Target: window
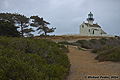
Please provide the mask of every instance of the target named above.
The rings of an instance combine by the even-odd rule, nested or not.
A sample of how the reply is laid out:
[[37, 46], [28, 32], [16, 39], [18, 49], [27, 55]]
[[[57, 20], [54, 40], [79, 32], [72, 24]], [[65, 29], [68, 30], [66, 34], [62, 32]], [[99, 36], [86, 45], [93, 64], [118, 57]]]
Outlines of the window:
[[84, 25], [82, 25], [82, 28], [84, 28]]
[[93, 29], [93, 33], [94, 35], [94, 31]]
[[89, 31], [90, 33], [90, 28]]

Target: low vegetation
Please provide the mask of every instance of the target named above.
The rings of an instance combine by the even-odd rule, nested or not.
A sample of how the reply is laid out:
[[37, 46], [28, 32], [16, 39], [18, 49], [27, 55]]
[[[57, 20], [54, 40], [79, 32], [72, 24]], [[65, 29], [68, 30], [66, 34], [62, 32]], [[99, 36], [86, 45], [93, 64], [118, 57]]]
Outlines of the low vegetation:
[[66, 41], [61, 41], [63, 42], [57, 42], [60, 44], [71, 45], [75, 45]]
[[102, 38], [98, 40], [100, 41], [99, 42], [103, 45], [105, 45], [107, 43], [104, 41], [108, 40], [106, 38]]
[[120, 37], [117, 38], [120, 39]]
[[96, 44], [97, 39], [92, 39], [89, 41]]
[[86, 40], [79, 40], [75, 42], [78, 43], [83, 44], [87, 42]]
[[102, 39], [97, 39], [83, 40], [79, 40], [75, 42], [78, 44], [79, 44], [79, 46], [83, 47], [81, 46], [86, 45], [86, 49], [88, 47], [92, 49], [94, 48], [98, 48], [97, 49], [103, 46], [109, 45], [107, 46], [114, 46], [112, 45], [116, 46], [120, 46], [120, 39], [116, 38], [107, 38], [109, 39], [105, 38], [100, 38]]
[[82, 44], [81, 47], [87, 49], [92, 49], [88, 46], [87, 45], [87, 44]]
[[120, 61], [120, 47], [116, 47], [106, 46], [104, 47], [103, 47], [97, 50], [98, 55], [96, 56], [98, 57], [94, 58], [100, 61], [116, 61], [114, 62]]
[[69, 63], [67, 55], [63, 53], [69, 52], [68, 51], [68, 49], [63, 45], [58, 44], [52, 41], [36, 39], [20, 38], [2, 37], [0, 37], [0, 80], [64, 80], [65, 76], [69, 69], [70, 63]]
[[[101, 61], [120, 61], [120, 39], [118, 38], [112, 38], [113, 37], [106, 39], [107, 38], [96, 39], [86, 40], [88, 41], [84, 40], [79, 40], [75, 43], [79, 43], [80, 45], [79, 46], [86, 49], [91, 49], [89, 48], [94, 49], [92, 51], [93, 53], [97, 53], [97, 57], [94, 59]], [[81, 48], [80, 49], [81, 51]]]

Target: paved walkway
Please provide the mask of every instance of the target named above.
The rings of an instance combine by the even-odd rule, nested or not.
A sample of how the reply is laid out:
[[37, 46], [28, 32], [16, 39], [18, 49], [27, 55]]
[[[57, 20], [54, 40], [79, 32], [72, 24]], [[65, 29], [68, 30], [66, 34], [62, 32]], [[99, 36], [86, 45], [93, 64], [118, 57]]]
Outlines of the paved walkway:
[[[70, 53], [67, 54], [71, 64], [70, 73], [70, 75], [69, 75], [67, 80], [120, 80], [120, 63], [116, 62], [118, 63], [114, 62], [99, 62], [93, 58], [97, 57], [96, 56], [96, 54], [92, 53], [89, 51], [82, 51], [77, 49], [77, 48], [70, 46], [69, 47]], [[111, 76], [116, 77], [116, 79], [110, 78], [113, 77]]]

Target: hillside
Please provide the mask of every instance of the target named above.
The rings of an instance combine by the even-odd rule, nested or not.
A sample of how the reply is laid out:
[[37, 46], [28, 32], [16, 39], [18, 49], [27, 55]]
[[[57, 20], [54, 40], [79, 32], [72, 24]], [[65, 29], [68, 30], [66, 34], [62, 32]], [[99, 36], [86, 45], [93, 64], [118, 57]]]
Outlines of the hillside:
[[[4, 37], [0, 37], [0, 80], [5, 80], [9, 79], [14, 80], [20, 80], [18, 79], [27, 80], [65, 80], [66, 75], [68, 74], [69, 69], [70, 67], [70, 75], [68, 76], [68, 80], [83, 79], [85, 78], [85, 75], [103, 75], [110, 76], [115, 75], [120, 76], [120, 72], [115, 72], [120, 70], [119, 66], [120, 53], [119, 55], [120, 47], [120, 39], [118, 38], [111, 38], [91, 37], [69, 36], [63, 37], [65, 36], [54, 37], [48, 36], [50, 37], [33, 37], [36, 39], [30, 38], [20, 38]], [[109, 62], [104, 62], [100, 63], [99, 61], [116, 61], [119, 63]], [[67, 48], [63, 45], [68, 45]], [[92, 50], [93, 53], [89, 52]], [[113, 66], [115, 67], [110, 67]], [[97, 71], [100, 70], [99, 72]]]
[[97, 55], [98, 56], [94, 59], [96, 59], [100, 61], [120, 61], [120, 38], [119, 37], [117, 38], [112, 38], [114, 37], [107, 38], [103, 37], [99, 39], [97, 39], [93, 38], [95, 39], [83, 40], [85, 39], [81, 40], [77, 40], [76, 42], [69, 42], [65, 41], [59, 42], [57, 42], [61, 44], [72, 45], [77, 46], [79, 50], [86, 50], [91, 49], [93, 53], [96, 53]]

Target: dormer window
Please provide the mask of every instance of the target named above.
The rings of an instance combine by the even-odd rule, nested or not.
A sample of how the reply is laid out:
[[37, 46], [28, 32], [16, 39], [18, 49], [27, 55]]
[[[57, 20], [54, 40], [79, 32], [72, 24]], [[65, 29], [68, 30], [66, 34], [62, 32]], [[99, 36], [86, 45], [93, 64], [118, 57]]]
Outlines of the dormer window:
[[82, 25], [82, 28], [84, 28], [84, 25]]

